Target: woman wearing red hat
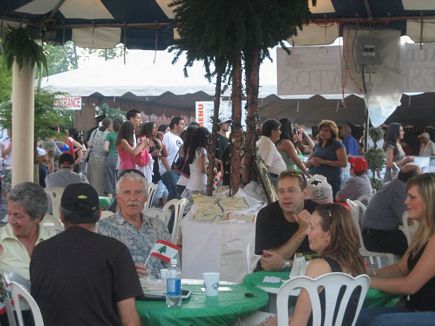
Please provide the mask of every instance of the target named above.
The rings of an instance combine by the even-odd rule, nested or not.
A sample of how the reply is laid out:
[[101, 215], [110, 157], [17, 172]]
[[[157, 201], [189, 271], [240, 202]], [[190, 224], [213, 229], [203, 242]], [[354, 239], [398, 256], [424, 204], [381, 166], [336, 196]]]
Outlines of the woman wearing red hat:
[[362, 157], [356, 156], [349, 156], [348, 160], [350, 164], [350, 172], [351, 178], [349, 178], [342, 188], [336, 195], [335, 199], [339, 202], [343, 202], [347, 199], [356, 200], [361, 196], [365, 194], [371, 194], [373, 191], [369, 177], [367, 176], [368, 164], [366, 160]]

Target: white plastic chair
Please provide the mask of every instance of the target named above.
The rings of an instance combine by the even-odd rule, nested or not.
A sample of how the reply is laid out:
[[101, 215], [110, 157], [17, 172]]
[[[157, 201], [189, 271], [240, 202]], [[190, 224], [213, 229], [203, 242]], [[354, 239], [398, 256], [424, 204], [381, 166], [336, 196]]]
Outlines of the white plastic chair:
[[60, 219], [57, 218], [50, 214], [45, 214], [43, 220], [42, 218], [41, 224], [46, 228], [54, 230], [57, 233], [59, 233], [63, 231], [64, 230], [64, 226]]
[[[171, 237], [171, 242], [175, 244], [177, 243], [179, 235], [181, 220], [184, 212], [184, 208], [185, 208], [188, 202], [186, 198], [181, 198], [183, 199], [173, 199], [167, 202], [162, 209], [162, 211], [165, 211], [170, 210], [171, 205], [172, 206], [174, 207], [174, 220], [172, 232]], [[170, 220], [171, 214], [168, 214], [168, 218], [165, 222], [168, 227], [168, 225]]]
[[409, 225], [408, 222], [409, 215], [407, 211], [403, 211], [405, 212], [402, 215], [402, 226], [399, 226], [399, 228], [405, 235], [407, 240], [408, 246], [409, 246], [412, 240], [413, 236], [417, 230], [419, 225], [419, 223], [415, 221], [414, 222], [413, 224]]
[[20, 298], [23, 298], [29, 304], [33, 317], [35, 326], [45, 326], [43, 321], [41, 312], [35, 300], [34, 299], [25, 287], [14, 281], [11, 281], [9, 285], [14, 303], [16, 312], [18, 319], [18, 326], [25, 326], [23, 319], [21, 308]]
[[368, 205], [373, 195], [373, 192], [369, 193], [367, 193], [363, 194], [357, 198], [357, 200], [364, 204], [366, 206]]
[[148, 190], [148, 199], [146, 203], [144, 208], [150, 208], [153, 206], [156, 193], [157, 187], [155, 184], [151, 183], [150, 182], [147, 186]]
[[378, 268], [382, 267], [382, 262], [381, 258], [384, 257], [386, 258], [388, 262], [387, 264], [393, 264], [396, 260], [394, 255], [390, 253], [373, 252], [366, 249], [363, 239], [360, 224], [360, 211], [362, 216], [367, 208], [361, 202], [357, 200], [353, 201], [347, 198], [347, 204], [351, 207], [352, 213], [352, 218], [357, 231], [360, 244], [360, 249], [359, 251], [361, 255], [366, 257], [370, 257], [371, 263], [372, 261], [371, 257], [376, 257]]
[[[321, 318], [322, 314], [319, 293], [319, 288], [323, 288], [322, 292], [324, 292], [325, 298], [324, 325], [342, 325], [344, 316], [349, 302], [354, 291], [357, 287], [361, 288], [358, 298], [358, 302], [355, 313], [353, 317], [352, 325], [354, 325], [360, 312], [365, 297], [369, 287], [369, 277], [366, 275], [360, 275], [355, 278], [347, 274], [335, 272], [323, 275], [315, 279], [312, 279], [306, 276], [301, 276], [291, 279], [282, 285], [277, 296], [277, 314], [278, 326], [287, 326], [289, 321], [288, 310], [288, 302], [290, 293], [297, 289], [304, 288], [308, 293], [311, 302], [313, 321], [313, 326], [317, 326], [321, 325]], [[339, 293], [342, 287], [346, 287], [339, 307], [335, 323], [333, 321], [334, 313], [337, 304]]]
[[44, 189], [46, 190], [45, 191], [48, 195], [51, 201], [52, 213], [52, 215], [59, 219], [60, 219], [60, 213], [61, 199], [64, 189], [64, 187], [48, 187]]

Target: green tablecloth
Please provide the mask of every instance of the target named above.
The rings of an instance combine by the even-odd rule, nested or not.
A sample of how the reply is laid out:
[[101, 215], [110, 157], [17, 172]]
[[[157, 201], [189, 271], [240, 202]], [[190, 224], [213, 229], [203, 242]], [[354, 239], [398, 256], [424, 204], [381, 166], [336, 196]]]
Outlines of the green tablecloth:
[[[218, 325], [230, 325], [239, 318], [247, 315], [266, 305], [269, 299], [267, 293], [255, 287], [244, 284], [234, 284], [230, 285], [222, 285], [220, 289], [217, 297], [206, 297], [204, 293], [201, 289], [203, 285], [183, 285], [183, 289], [192, 290], [190, 298], [183, 300], [181, 307], [167, 307], [165, 300], [137, 300], [136, 307], [140, 317], [142, 325], [169, 325], [173, 326], [180, 325], [205, 325], [209, 326]], [[253, 297], [246, 297], [245, 293], [252, 293]]]
[[107, 208], [112, 202], [112, 201], [109, 197], [103, 196], [99, 196], [99, 203], [100, 209], [104, 209], [103, 210]]
[[[261, 272], [257, 272], [246, 275], [243, 282], [248, 285], [257, 287], [258, 286], [273, 288], [279, 288], [284, 282], [276, 283], [263, 283], [264, 276], [274, 276], [280, 278], [284, 281], [287, 281], [289, 278], [289, 272], [267, 272], [263, 271]], [[398, 296], [388, 294], [380, 291], [372, 288], [368, 290], [363, 306], [364, 308], [372, 307], [376, 307], [393, 306], [396, 304]]]

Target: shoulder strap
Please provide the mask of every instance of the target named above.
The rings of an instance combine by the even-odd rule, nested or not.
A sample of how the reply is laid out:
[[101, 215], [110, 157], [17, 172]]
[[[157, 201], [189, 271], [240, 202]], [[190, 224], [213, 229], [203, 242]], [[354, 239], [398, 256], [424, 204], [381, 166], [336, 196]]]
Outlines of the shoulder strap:
[[342, 272], [342, 270], [340, 266], [337, 261], [336, 261], [332, 258], [328, 257], [324, 257], [325, 261], [328, 263], [330, 267], [332, 272]]

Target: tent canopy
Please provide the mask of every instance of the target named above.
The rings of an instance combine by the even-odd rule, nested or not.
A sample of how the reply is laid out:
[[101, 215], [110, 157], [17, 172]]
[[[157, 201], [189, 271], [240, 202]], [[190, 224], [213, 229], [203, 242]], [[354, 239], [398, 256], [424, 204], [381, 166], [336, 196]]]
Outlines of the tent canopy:
[[[167, 6], [172, 0], [10, 0], [0, 1], [0, 19], [7, 22], [18, 22], [31, 25], [44, 31], [46, 40], [61, 43], [72, 40], [82, 47], [99, 48], [111, 48], [120, 42], [132, 49], [164, 49], [174, 40], [174, 15], [172, 9]], [[329, 44], [342, 34], [343, 26], [351, 24], [355, 25], [399, 29], [402, 35], [408, 35], [417, 42], [435, 42], [435, 2], [431, 0], [391, 0], [387, 1], [371, 0], [360, 1], [338, 0], [317, 0], [317, 6], [311, 8], [311, 23], [293, 40], [296, 45], [310, 45]]]

